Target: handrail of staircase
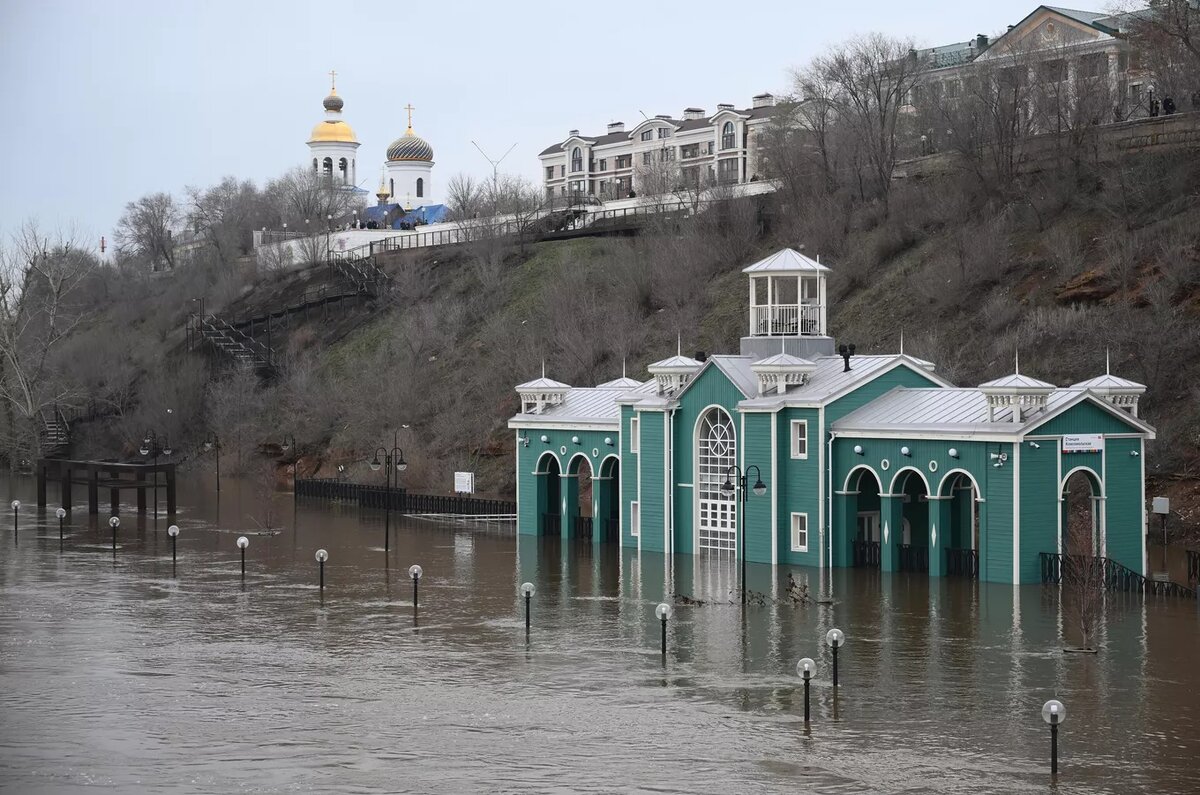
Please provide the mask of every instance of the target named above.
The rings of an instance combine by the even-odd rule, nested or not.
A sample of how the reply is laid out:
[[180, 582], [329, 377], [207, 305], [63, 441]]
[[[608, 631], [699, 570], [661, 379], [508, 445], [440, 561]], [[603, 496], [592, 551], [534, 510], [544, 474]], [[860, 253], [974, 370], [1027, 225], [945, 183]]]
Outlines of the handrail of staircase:
[[[1158, 580], [1149, 578], [1117, 561], [1105, 557], [1095, 556], [1102, 564], [1104, 584], [1107, 590], [1152, 592], [1157, 595], [1166, 595], [1196, 598], [1198, 592], [1181, 584], [1168, 580]], [[1064, 564], [1070, 564], [1073, 558], [1093, 557], [1043, 552], [1040, 555], [1042, 583], [1057, 584], [1062, 582]]]
[[257, 354], [267, 365], [273, 361], [273, 351], [262, 342], [249, 336], [222, 318], [214, 314], [209, 314], [201, 319], [202, 323], [209, 326], [215, 331], [219, 331], [234, 337], [236, 341], [244, 345]]

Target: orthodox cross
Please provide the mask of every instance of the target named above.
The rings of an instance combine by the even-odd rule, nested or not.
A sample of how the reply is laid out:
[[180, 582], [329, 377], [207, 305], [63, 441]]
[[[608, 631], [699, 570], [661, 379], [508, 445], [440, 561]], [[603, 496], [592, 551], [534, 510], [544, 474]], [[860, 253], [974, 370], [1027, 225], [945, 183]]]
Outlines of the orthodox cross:
[[408, 118], [408, 128], [411, 129], [412, 125], [411, 121], [412, 111], [416, 108], [410, 104], [406, 105], [405, 108], [407, 112]]
[[336, 90], [336, 71], [332, 70], [329, 73], [331, 80], [331, 90]]

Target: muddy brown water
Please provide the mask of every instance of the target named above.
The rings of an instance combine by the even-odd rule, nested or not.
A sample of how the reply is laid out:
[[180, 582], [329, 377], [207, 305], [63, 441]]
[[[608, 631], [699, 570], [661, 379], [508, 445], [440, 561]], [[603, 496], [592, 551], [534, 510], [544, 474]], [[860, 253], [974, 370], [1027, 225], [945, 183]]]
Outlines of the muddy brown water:
[[[1064, 618], [1054, 590], [859, 571], [749, 568], [749, 586], [768, 603], [741, 608], [736, 601], [736, 566], [733, 561], [646, 553], [513, 537], [509, 530], [394, 518], [391, 554], [384, 555], [382, 515], [305, 501], [293, 516], [290, 494], [274, 500], [278, 535], [256, 535], [257, 498], [227, 479], [222, 495], [182, 487], [177, 575], [173, 577], [166, 525], [125, 510], [115, 559], [108, 528], [91, 528], [78, 505], [61, 552], [53, 509], [38, 517], [29, 482], [13, 482], [10, 492], [23, 500], [16, 545], [10, 521], [0, 520], [0, 790], [15, 792], [68, 792], [98, 786], [120, 792], [336, 791], [355, 792], [1033, 792], [1050, 790], [1048, 729], [1039, 717], [1042, 702], [1056, 696], [1068, 707], [1060, 742], [1059, 792], [1200, 792], [1200, 635], [1195, 601], [1113, 596], [1101, 626], [1098, 655], [1063, 655]], [[676, 609], [664, 668], [654, 606], [671, 590], [716, 603]], [[803, 655], [817, 660], [810, 726], [803, 724], [803, 689], [793, 670]], [[836, 696], [823, 635], [834, 625], [846, 631]], [[795, 606], [783, 599], [788, 572], [832, 605]], [[534, 582], [533, 630], [526, 641], [518, 585]], [[417, 618], [407, 567], [424, 567]], [[249, 536], [246, 581], [240, 578], [236, 537]], [[314, 551], [330, 552], [322, 596]]]

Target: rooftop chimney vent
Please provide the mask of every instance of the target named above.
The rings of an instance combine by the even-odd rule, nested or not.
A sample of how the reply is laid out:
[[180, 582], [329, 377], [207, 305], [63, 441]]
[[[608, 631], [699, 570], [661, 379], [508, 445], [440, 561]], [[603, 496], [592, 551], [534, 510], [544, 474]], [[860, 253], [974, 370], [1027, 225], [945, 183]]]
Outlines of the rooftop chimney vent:
[[623, 122], [617, 121], [619, 122], [612, 122], [607, 125], [607, 131], [609, 134], [618, 133], [622, 133], [626, 130]]
[[847, 345], [840, 345], [838, 351], [844, 360], [844, 368], [843, 372], [847, 372], [851, 371], [850, 361], [852, 356], [855, 354], [856, 347], [854, 344]]
[[684, 109], [683, 114], [683, 118], [686, 120], [695, 120], [704, 118], [705, 114], [704, 109], [696, 107], [689, 107]]
[[775, 105], [775, 99], [773, 95], [769, 93], [763, 93], [752, 97], [752, 108], [771, 107]]
[[572, 137], [579, 136], [580, 132], [578, 129], [572, 129], [570, 130], [569, 131], [569, 136]]
[[721, 103], [717, 105], [718, 111], [727, 110], [733, 110], [734, 105], [730, 103]]

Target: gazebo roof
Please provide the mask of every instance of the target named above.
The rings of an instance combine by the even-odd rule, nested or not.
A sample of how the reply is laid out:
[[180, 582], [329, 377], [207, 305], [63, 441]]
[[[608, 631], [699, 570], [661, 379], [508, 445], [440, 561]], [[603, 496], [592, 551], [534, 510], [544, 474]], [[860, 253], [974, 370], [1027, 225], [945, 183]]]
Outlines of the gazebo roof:
[[791, 248], [785, 248], [743, 269], [743, 273], [816, 273], [829, 271], [829, 268]]
[[1143, 393], [1147, 390], [1145, 385], [1133, 381], [1109, 374], [1105, 374], [1072, 385], [1071, 389], [1087, 389], [1097, 392], [1115, 392], [1113, 391]]
[[521, 384], [516, 387], [516, 391], [548, 391], [571, 390], [570, 386], [561, 382], [543, 376], [543, 377]]

